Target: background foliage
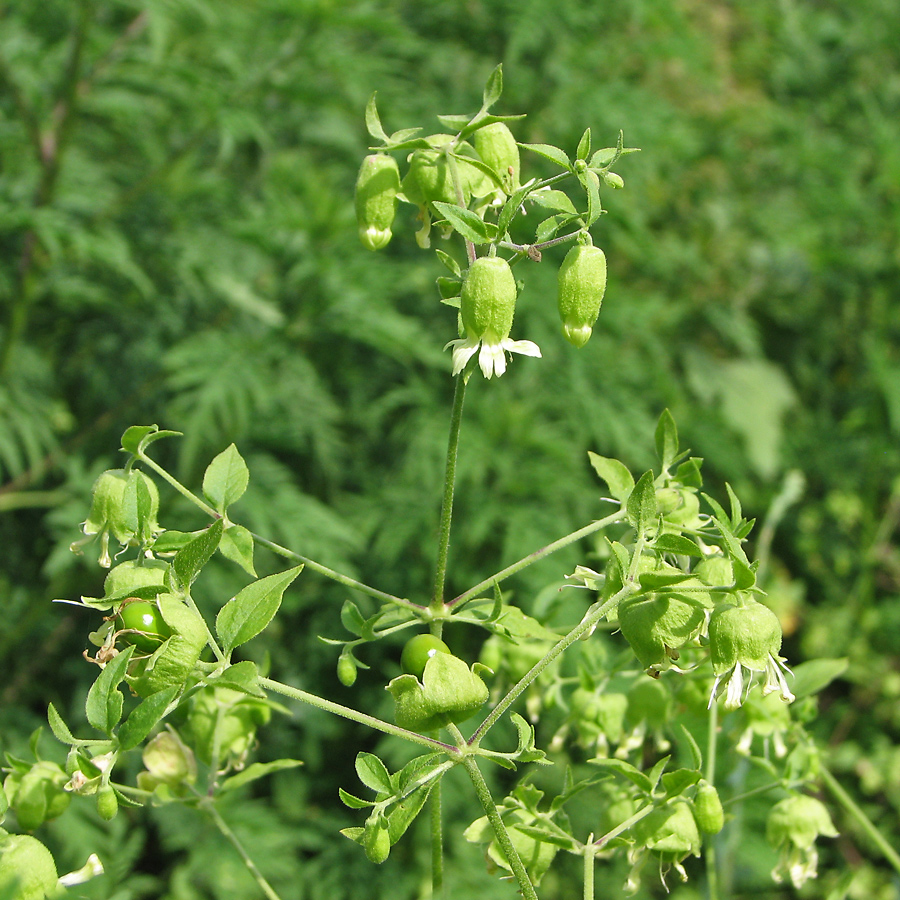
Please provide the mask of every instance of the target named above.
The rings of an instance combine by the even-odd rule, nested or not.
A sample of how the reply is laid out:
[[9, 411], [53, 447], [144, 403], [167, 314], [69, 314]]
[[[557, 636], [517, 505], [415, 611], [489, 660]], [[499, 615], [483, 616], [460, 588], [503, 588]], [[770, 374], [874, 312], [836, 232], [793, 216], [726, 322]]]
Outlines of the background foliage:
[[[854, 4], [767, 0], [741, 5], [697, 0], [564, 1], [552, 8], [532, 0], [402, 2], [315, 0], [8, 0], [0, 4], [0, 527], [5, 625], [0, 635], [0, 749], [20, 753], [52, 701], [76, 724], [91, 673], [80, 655], [94, 622], [49, 600], [97, 593], [101, 576], [93, 560], [70, 555], [97, 473], [117, 464], [118, 437], [128, 424], [156, 422], [186, 435], [159, 450], [189, 483], [228, 442], [237, 442], [253, 473], [241, 520], [260, 534], [402, 596], [419, 597], [429, 590], [451, 385], [443, 343], [456, 335], [454, 316], [437, 302], [433, 257], [400, 238], [377, 256], [359, 246], [350, 197], [366, 141], [362, 112], [373, 89], [388, 130], [415, 125], [436, 130], [431, 111], [472, 112], [488, 73], [502, 61], [506, 88], [499, 113], [528, 113], [517, 136], [573, 148], [585, 125], [607, 146], [623, 128], [628, 145], [643, 148], [620, 167], [627, 183], [594, 231], [610, 261], [610, 286], [593, 341], [575, 354], [557, 337], [554, 266], [533, 266], [519, 306], [517, 333], [541, 344], [544, 362], [522, 361], [488, 393], [475, 384], [466, 405], [449, 589], [457, 593], [495, 569], [592, 518], [598, 490], [585, 459], [588, 449], [647, 468], [656, 418], [667, 405], [712, 483], [730, 481], [758, 518], [803, 482], [770, 547], [766, 585], [790, 635], [788, 657], [850, 656], [848, 675], [825, 695], [815, 728], [843, 782], [897, 846], [900, 805], [900, 560], [893, 536], [900, 510], [897, 437], [900, 432], [900, 192], [900, 29], [890, 0]], [[355, 751], [374, 748], [371, 734], [301, 707], [266, 730], [263, 756], [298, 755], [305, 763], [223, 809], [273, 883], [290, 898], [370, 897], [383, 880], [395, 897], [416, 896], [427, 861], [410, 839], [377, 871], [335, 833], [348, 823], [336, 787], [351, 782]], [[72, 868], [96, 849], [110, 875], [82, 891], [90, 897], [249, 897], [247, 875], [187, 811], [166, 809], [105, 823], [78, 804], [43, 836]], [[332, 653], [315, 636], [337, 634], [346, 591], [306, 573], [291, 587], [276, 626], [247, 649], [286, 681], [341, 699]], [[850, 866], [849, 896], [895, 898], [899, 892], [850, 821], [841, 821], [810, 893], [825, 896]], [[589, 546], [531, 568], [515, 582], [517, 601], [529, 609], [554, 602], [560, 575], [589, 558]], [[456, 830], [450, 874], [456, 895], [510, 896]], [[733, 894], [781, 892], [732, 848]], [[241, 584], [223, 567], [199, 599], [214, 609]], [[447, 790], [448, 836], [478, 813]], [[388, 713], [383, 681], [361, 674], [366, 704]], [[168, 521], [198, 528], [193, 515], [168, 495]], [[393, 675], [391, 656], [365, 661]], [[386, 759], [402, 751], [388, 740], [377, 747]]]

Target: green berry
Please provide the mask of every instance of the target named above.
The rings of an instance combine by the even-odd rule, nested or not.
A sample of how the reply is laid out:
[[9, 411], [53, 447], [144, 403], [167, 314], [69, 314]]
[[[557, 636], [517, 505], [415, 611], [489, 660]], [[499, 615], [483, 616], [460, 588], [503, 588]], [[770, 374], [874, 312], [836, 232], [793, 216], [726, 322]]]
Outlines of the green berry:
[[602, 250], [589, 244], [577, 244], [569, 250], [559, 270], [558, 277], [558, 307], [564, 334], [569, 342], [579, 348], [584, 346], [590, 338], [593, 326], [598, 316], [605, 291], [607, 278], [606, 256]]
[[125, 643], [134, 645], [138, 650], [147, 653], [153, 653], [167, 639], [172, 636], [172, 631], [163, 619], [156, 603], [130, 598], [123, 602], [115, 618], [116, 629], [121, 632], [120, 637]]
[[409, 640], [402, 651], [401, 658], [401, 667], [404, 673], [413, 675], [420, 680], [424, 672], [425, 666], [430, 658], [437, 652], [451, 654], [448, 644], [431, 634], [420, 634]]

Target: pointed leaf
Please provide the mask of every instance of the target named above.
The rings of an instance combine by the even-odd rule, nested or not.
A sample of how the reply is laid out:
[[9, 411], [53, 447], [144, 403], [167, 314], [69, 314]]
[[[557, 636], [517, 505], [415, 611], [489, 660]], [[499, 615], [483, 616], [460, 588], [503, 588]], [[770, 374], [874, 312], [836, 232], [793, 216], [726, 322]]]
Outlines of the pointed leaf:
[[149, 695], [132, 711], [119, 730], [118, 734], [122, 750], [132, 749], [142, 742], [162, 717], [166, 709], [181, 688], [176, 684]]
[[691, 755], [693, 767], [698, 770], [702, 770], [703, 759], [701, 751], [697, 742], [693, 735], [684, 725], [680, 723], [680, 728], [683, 736], [689, 748]]
[[502, 93], [503, 86], [502, 75], [502, 63], [494, 69], [488, 79], [483, 94], [483, 103], [482, 110], [486, 111], [498, 100]]
[[730, 520], [733, 529], [737, 529], [741, 523], [742, 519], [742, 510], [740, 501], [730, 485], [726, 482], [725, 486], [729, 497], [731, 510], [731, 516]]
[[704, 553], [694, 541], [682, 535], [667, 533], [663, 533], [658, 536], [654, 543], [654, 548], [660, 551], [695, 557], [703, 557]]
[[676, 424], [669, 410], [665, 409], [659, 418], [655, 433], [655, 442], [657, 455], [660, 461], [663, 471], [667, 471], [678, 455], [679, 442]]
[[433, 205], [452, 226], [458, 232], [465, 238], [476, 244], [482, 244], [489, 243], [497, 237], [497, 227], [491, 223], [484, 222], [476, 213], [456, 205], [439, 201], [435, 201]]
[[634, 479], [625, 465], [618, 460], [604, 457], [589, 451], [588, 455], [590, 463], [601, 479], [605, 481], [613, 498], [622, 501], [627, 500], [634, 488]]
[[362, 783], [378, 793], [392, 794], [394, 790], [389, 773], [383, 762], [372, 753], [361, 752], [356, 757], [355, 766], [357, 774]]
[[626, 508], [629, 521], [638, 533], [642, 534], [655, 527], [657, 523], [658, 510], [655, 490], [653, 472], [648, 470], [640, 478], [628, 498]]
[[96, 729], [110, 736], [113, 730], [120, 720], [123, 707], [123, 696], [117, 688], [125, 676], [127, 668], [134, 650], [134, 646], [130, 646], [108, 662], [90, 689], [86, 698], [85, 709], [88, 722]]
[[629, 780], [642, 790], [648, 793], [652, 790], [653, 785], [647, 775], [628, 762], [618, 759], [605, 757], [589, 759], [590, 763], [612, 771], [623, 776]]
[[806, 662], [793, 667], [794, 679], [792, 685], [793, 692], [798, 699], [817, 693], [835, 679], [840, 677], [848, 667], [848, 658], [831, 658], [829, 659], [817, 659]]
[[63, 743], [71, 745], [75, 744], [77, 740], [71, 732], [59, 713], [51, 702], [48, 707], [48, 719], [51, 730], [56, 738]]
[[681, 795], [687, 788], [692, 786], [700, 780], [701, 774], [698, 770], [682, 768], [663, 774], [661, 779], [662, 785], [668, 797], [673, 797]]
[[588, 127], [583, 134], [578, 144], [576, 152], [576, 159], [582, 160], [586, 160], [590, 153], [591, 145], [591, 129]]
[[439, 122], [450, 131], [459, 132], [469, 124], [470, 117], [465, 115], [442, 115], [437, 117]]
[[566, 170], [571, 171], [572, 169], [571, 163], [564, 151], [554, 146], [540, 143], [536, 144], [522, 143], [518, 144], [523, 148], [531, 151], [555, 163]]
[[377, 110], [376, 101], [377, 92], [372, 94], [367, 104], [365, 114], [366, 127], [369, 134], [375, 139], [387, 143], [389, 139], [383, 127]]
[[234, 598], [228, 601], [219, 612], [216, 619], [216, 631], [223, 644], [223, 650], [227, 653], [258, 635], [269, 623], [279, 608], [284, 591], [303, 569], [302, 565], [292, 569], [263, 578], [247, 586]]
[[181, 436], [182, 432], [160, 430], [156, 424], [149, 426], [130, 426], [123, 434], [121, 441], [121, 446], [123, 450], [138, 456], [152, 443], [160, 439], [173, 436]]
[[367, 801], [360, 798], [356, 797], [343, 789], [339, 787], [339, 796], [342, 802], [350, 808], [358, 809], [371, 807], [375, 805], [375, 801]]
[[341, 610], [341, 622], [346, 629], [353, 634], [359, 636], [363, 636], [367, 628], [366, 621], [356, 605], [352, 600], [346, 599]]
[[568, 195], [562, 191], [547, 189], [532, 192], [530, 197], [531, 201], [540, 206], [546, 209], [550, 209], [570, 214], [576, 214], [577, 210]]
[[451, 273], [453, 275], [458, 279], [462, 277], [462, 269], [456, 260], [446, 252], [436, 248], [435, 252], [438, 258]]
[[249, 471], [245, 462], [233, 443], [213, 459], [207, 468], [203, 480], [203, 493], [218, 512], [224, 515], [228, 506], [237, 501], [246, 490], [249, 480]]
[[223, 532], [218, 548], [219, 552], [227, 559], [238, 564], [246, 572], [253, 577], [257, 577], [254, 565], [254, 540], [250, 531], [242, 526], [232, 524], [227, 526]]
[[259, 686], [259, 672], [256, 663], [249, 660], [244, 660], [228, 667], [217, 678], [208, 680], [209, 686], [223, 687], [242, 692], [253, 696], [266, 697], [265, 691]]
[[176, 554], [172, 562], [172, 572], [181, 589], [188, 589], [203, 567], [209, 560], [216, 550], [220, 542], [224, 527], [224, 519], [217, 519], [206, 529], [194, 538], [180, 550]]
[[433, 783], [417, 789], [395, 805], [387, 816], [387, 821], [390, 840], [392, 845], [398, 841], [409, 827], [424, 806], [433, 785]]

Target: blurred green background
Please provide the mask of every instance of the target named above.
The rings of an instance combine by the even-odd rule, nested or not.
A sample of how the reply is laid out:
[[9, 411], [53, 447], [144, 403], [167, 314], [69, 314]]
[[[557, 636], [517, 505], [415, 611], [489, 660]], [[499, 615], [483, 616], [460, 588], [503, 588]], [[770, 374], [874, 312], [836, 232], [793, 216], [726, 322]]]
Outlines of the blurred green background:
[[[6, 0], [0, 6], [0, 591], [0, 750], [20, 754], [52, 701], [85, 734], [83, 697], [94, 673], [80, 656], [96, 623], [86, 612], [49, 602], [101, 590], [96, 547], [71, 555], [97, 473], [121, 463], [117, 441], [127, 425], [156, 423], [186, 435], [153, 449], [186, 483], [196, 486], [209, 459], [233, 440], [251, 465], [251, 488], [233, 514], [256, 532], [398, 595], [424, 599], [430, 586], [452, 383], [443, 344], [455, 336], [455, 313], [438, 302], [436, 258], [415, 247], [413, 207], [401, 207], [392, 244], [378, 255], [358, 243], [351, 191], [367, 142], [362, 113], [373, 90], [387, 131], [419, 125], [438, 132], [435, 114], [475, 112], [490, 70], [503, 62], [505, 90], [496, 112], [527, 115], [516, 137], [573, 149], [588, 125], [596, 145], [640, 147], [617, 167], [626, 189], [604, 197], [608, 211], [593, 232], [609, 258], [610, 280], [602, 315], [588, 347], [575, 352], [560, 337], [555, 307], [555, 273], [562, 251], [529, 268], [513, 337], [538, 341], [544, 360], [516, 359], [499, 383], [472, 382], [467, 400], [448, 590], [456, 594], [503, 565], [598, 516], [600, 488], [587, 463], [587, 450], [622, 459], [637, 473], [653, 464], [653, 426], [668, 406], [716, 496], [731, 482], [749, 515], [762, 519], [801, 472], [804, 489], [775, 532], [765, 584], [785, 626], [789, 659], [849, 656], [848, 675], [823, 695], [815, 730], [833, 770], [896, 847], [900, 838], [900, 557], [893, 537], [900, 510], [900, 277], [900, 16], [892, 0], [760, 0], [744, 4], [703, 0], [489, 0], [406, 2], [335, 0]], [[266, 730], [259, 758], [298, 756], [306, 766], [262, 783], [223, 810], [284, 898], [418, 897], [427, 871], [427, 846], [411, 834], [377, 870], [336, 830], [358, 822], [337, 800], [337, 785], [354, 790], [353, 757], [360, 748], [396, 755], [398, 747], [306, 708]], [[167, 808], [101, 823], [90, 804], [77, 805], [41, 832], [67, 870], [97, 849], [110, 875], [81, 889], [84, 897], [245, 898], [254, 894], [240, 863], [191, 812]], [[378, 645], [352, 693], [334, 677], [335, 654], [316, 635], [341, 636], [338, 612], [348, 592], [307, 573], [295, 583], [273, 628], [247, 648], [280, 679], [388, 716], [383, 683], [396, 669], [396, 648]], [[803, 895], [893, 898], [900, 890], [851, 819], [836, 817], [842, 836], [822, 848], [821, 877]], [[514, 889], [485, 874], [481, 851], [458, 833], [477, 813], [461, 783], [446, 791], [452, 896], [510, 897]], [[592, 554], [581, 546], [530, 569], [512, 585], [523, 606]], [[212, 611], [247, 579], [224, 565], [205, 576], [200, 600]], [[170, 527], [197, 529], [205, 523], [169, 492], [160, 518]], [[733, 896], [790, 894], [736, 873]], [[565, 868], [546, 896], [572, 896]], [[464, 654], [475, 658], [477, 639], [461, 633]], [[44, 753], [63, 754], [46, 735]], [[259, 557], [261, 575], [278, 564]]]

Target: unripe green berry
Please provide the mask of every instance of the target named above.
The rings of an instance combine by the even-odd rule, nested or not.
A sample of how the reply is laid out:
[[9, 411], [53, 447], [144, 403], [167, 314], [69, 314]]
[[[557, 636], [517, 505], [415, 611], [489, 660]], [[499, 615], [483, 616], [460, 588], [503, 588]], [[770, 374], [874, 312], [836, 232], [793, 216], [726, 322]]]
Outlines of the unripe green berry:
[[466, 275], [461, 292], [461, 311], [462, 321], [468, 335], [475, 337], [487, 336], [498, 340], [508, 337], [512, 327], [517, 295], [516, 283], [508, 262], [500, 257], [480, 257], [473, 262]]
[[382, 864], [389, 856], [391, 845], [388, 823], [381, 815], [374, 823], [367, 823], [364, 838], [364, 846], [367, 858], [373, 863]]
[[601, 249], [588, 244], [576, 244], [568, 252], [558, 272], [558, 307], [564, 334], [569, 342], [579, 348], [584, 346], [590, 338], [593, 326], [598, 316], [606, 287], [607, 275], [606, 257]]
[[356, 185], [355, 203], [360, 238], [364, 246], [372, 250], [381, 249], [389, 243], [392, 235], [391, 229], [396, 209], [396, 197], [400, 187], [399, 169], [395, 159], [385, 154], [371, 154], [364, 159], [360, 169]]
[[506, 193], [510, 194], [519, 187], [520, 169], [520, 157], [518, 145], [512, 133], [505, 123], [496, 122], [479, 129], [474, 134], [474, 146], [481, 160], [493, 169], [501, 177]]
[[109, 784], [98, 791], [96, 799], [98, 813], [102, 819], [108, 821], [113, 819], [116, 815], [118, 811], [118, 801], [114, 790]]
[[357, 678], [357, 666], [351, 656], [342, 654], [339, 658], [337, 666], [337, 674], [338, 678], [343, 685], [350, 688], [355, 682]]
[[715, 786], [702, 779], [698, 784], [697, 792], [694, 799], [693, 810], [697, 824], [701, 832], [711, 835], [719, 833], [724, 825], [724, 813], [721, 801]]

